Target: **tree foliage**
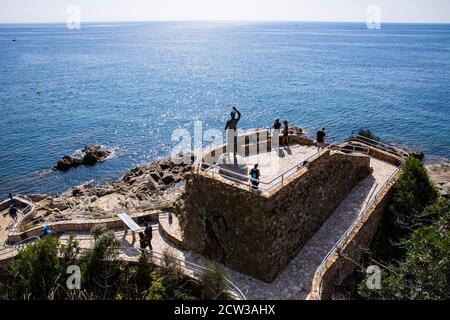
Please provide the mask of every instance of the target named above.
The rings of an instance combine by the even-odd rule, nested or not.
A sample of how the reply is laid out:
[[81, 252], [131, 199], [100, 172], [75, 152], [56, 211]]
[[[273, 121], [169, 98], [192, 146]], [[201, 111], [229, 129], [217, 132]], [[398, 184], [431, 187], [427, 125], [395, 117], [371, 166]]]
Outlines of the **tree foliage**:
[[9, 285], [5, 285], [2, 290], [5, 298], [16, 299], [47, 299], [50, 295], [58, 297], [64, 294], [59, 288], [65, 287], [65, 282], [67, 278], [66, 270], [68, 265], [72, 264], [79, 249], [77, 242], [71, 236], [65, 246], [61, 245], [55, 237], [49, 236], [20, 250], [19, 254], [16, 258], [12, 260], [9, 266], [11, 281]]
[[368, 138], [375, 141], [381, 141], [381, 139], [377, 136], [369, 129], [359, 129], [357, 132], [358, 135]]
[[[403, 257], [391, 256], [381, 275], [381, 282], [382, 286], [380, 290], [369, 290], [366, 285], [366, 279], [359, 284], [358, 289], [359, 295], [367, 299], [434, 299], [450, 299], [450, 203], [447, 199], [439, 198], [435, 189], [431, 183], [422, 164], [419, 160], [410, 158], [406, 161], [402, 174], [395, 187], [390, 209], [387, 214], [395, 218], [390, 221], [400, 229], [408, 231], [402, 233], [402, 238], [396, 246], [401, 247], [404, 253]], [[395, 227], [383, 232], [383, 236], [397, 236], [392, 234]]]
[[[121, 261], [118, 256], [121, 243], [116, 239], [115, 234], [104, 226], [100, 225], [93, 228], [91, 232], [94, 238], [94, 243], [91, 249], [86, 251], [81, 251], [78, 243], [72, 237], [62, 246], [56, 237], [49, 236], [20, 250], [19, 255], [13, 259], [10, 264], [8, 274], [2, 276], [0, 283], [0, 299], [35, 299], [39, 300], [54, 299], [69, 299], [74, 300], [101, 299], [134, 300], [138, 299], [161, 300], [187, 300], [198, 299], [206, 297], [217, 298], [217, 295], [210, 295], [211, 283], [220, 283], [220, 279], [206, 282], [192, 280], [182, 273], [174, 257], [167, 252], [164, 255], [161, 267], [156, 267], [150, 255], [144, 252], [136, 263], [126, 263]], [[66, 285], [66, 281], [69, 275], [66, 271], [68, 266], [73, 264], [81, 267], [81, 290], [69, 290]]]
[[411, 157], [406, 160], [402, 170], [401, 176], [394, 187], [394, 192], [390, 208], [390, 214], [395, 216], [397, 222], [401, 227], [410, 228], [420, 225], [429, 224], [432, 220], [428, 219], [428, 215], [423, 210], [438, 199], [438, 194], [435, 188], [430, 181], [425, 168], [420, 160]]

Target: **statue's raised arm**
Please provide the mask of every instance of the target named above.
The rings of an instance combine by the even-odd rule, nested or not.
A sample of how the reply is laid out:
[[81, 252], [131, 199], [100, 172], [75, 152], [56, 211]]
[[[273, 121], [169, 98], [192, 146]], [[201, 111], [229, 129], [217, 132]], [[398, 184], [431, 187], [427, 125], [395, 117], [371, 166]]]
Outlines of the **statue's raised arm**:
[[241, 113], [238, 111], [236, 107], [233, 107], [233, 110], [236, 111], [236, 112], [238, 116], [236, 120], [237, 123], [239, 121], [241, 117]]

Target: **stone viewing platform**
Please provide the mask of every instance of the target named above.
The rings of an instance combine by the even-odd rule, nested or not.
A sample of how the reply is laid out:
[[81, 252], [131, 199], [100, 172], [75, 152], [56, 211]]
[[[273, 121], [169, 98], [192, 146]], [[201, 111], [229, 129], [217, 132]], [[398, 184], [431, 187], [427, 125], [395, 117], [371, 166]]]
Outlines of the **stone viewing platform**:
[[[230, 171], [212, 163], [211, 159], [219, 159], [226, 154], [226, 147], [220, 146], [205, 154], [186, 186], [185, 211], [184, 246], [232, 268], [267, 282], [272, 282], [278, 274], [316, 232], [338, 206], [345, 197], [358, 183], [371, 174], [370, 157], [362, 153], [347, 154], [337, 149], [326, 148], [319, 151], [310, 140], [292, 137], [290, 146], [273, 150], [262, 132], [256, 132], [257, 138], [249, 137], [246, 142], [241, 163], [248, 167], [253, 166], [256, 157], [261, 164], [261, 181], [259, 187], [262, 192], [255, 192], [242, 174], [231, 175]], [[255, 141], [254, 149], [257, 154], [250, 154], [251, 140]]]

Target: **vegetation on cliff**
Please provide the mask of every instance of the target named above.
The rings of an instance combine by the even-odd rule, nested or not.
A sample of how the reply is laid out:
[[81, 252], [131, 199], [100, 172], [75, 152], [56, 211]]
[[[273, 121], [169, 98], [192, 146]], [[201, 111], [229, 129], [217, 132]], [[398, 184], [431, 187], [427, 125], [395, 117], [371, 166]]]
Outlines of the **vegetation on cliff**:
[[368, 138], [369, 139], [376, 141], [381, 141], [381, 139], [377, 136], [369, 129], [360, 129], [357, 131], [357, 135]]
[[[39, 300], [76, 299], [127, 300], [168, 300], [172, 299], [181, 300], [206, 299], [228, 298], [223, 282], [209, 280], [213, 272], [212, 279], [223, 278], [219, 271], [210, 271], [204, 275], [202, 280], [196, 281], [183, 275], [169, 255], [165, 255], [163, 266], [157, 267], [153, 264], [150, 255], [143, 253], [137, 263], [128, 263], [121, 261], [118, 257], [120, 244], [112, 232], [100, 225], [92, 229], [95, 241], [91, 250], [80, 250], [79, 244], [72, 238], [64, 245], [60, 244], [56, 237], [46, 237], [41, 240], [22, 249], [17, 257], [10, 262], [7, 274], [2, 275], [3, 279], [0, 283], [0, 299]], [[79, 266], [81, 289], [69, 289], [66, 282], [73, 273], [69, 272], [68, 266]]]
[[358, 295], [365, 299], [450, 299], [450, 204], [447, 199], [439, 198], [435, 188], [430, 182], [423, 165], [418, 159], [408, 158], [404, 166], [401, 176], [395, 186], [390, 206], [372, 245], [372, 252], [365, 262], [366, 266], [376, 263], [381, 267], [381, 289], [368, 289], [366, 283], [367, 279], [363, 279], [358, 286]]

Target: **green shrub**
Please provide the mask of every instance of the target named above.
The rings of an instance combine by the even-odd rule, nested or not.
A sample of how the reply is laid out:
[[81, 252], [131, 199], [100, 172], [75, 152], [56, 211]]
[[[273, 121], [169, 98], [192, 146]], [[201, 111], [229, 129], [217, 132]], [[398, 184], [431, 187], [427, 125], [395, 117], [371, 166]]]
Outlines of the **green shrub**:
[[74, 256], [77, 245], [73, 240], [70, 247], [64, 247], [60, 246], [57, 238], [49, 236], [44, 238], [40, 241], [29, 245], [20, 250], [19, 255], [11, 261], [9, 266], [13, 280], [9, 288], [11, 297], [17, 299], [47, 299], [51, 291], [53, 296], [57, 297], [62, 293], [54, 289], [58, 287], [65, 287], [67, 261], [59, 258], [62, 254], [65, 258]]
[[369, 129], [359, 129], [357, 132], [358, 135], [371, 139], [375, 141], [381, 141], [381, 139], [377, 136]]
[[147, 300], [163, 300], [165, 297], [166, 293], [166, 289], [163, 283], [164, 283], [166, 277], [167, 276], [159, 274], [156, 272], [152, 272], [151, 275], [152, 282], [147, 294], [146, 299]]
[[401, 176], [395, 185], [393, 197], [391, 203], [390, 211], [395, 217], [398, 223], [403, 227], [410, 228], [418, 224], [421, 225], [427, 224], [427, 222], [424, 218], [423, 212], [426, 207], [437, 200], [438, 194], [435, 188], [430, 181], [425, 168], [420, 160], [411, 157], [406, 160], [402, 170]]
[[85, 253], [82, 259], [84, 261], [81, 266], [82, 280], [82, 285], [101, 299], [113, 299], [115, 293], [112, 289], [113, 284], [119, 280], [119, 266], [118, 255], [120, 247], [120, 241], [115, 238], [115, 234], [102, 225], [98, 225], [92, 228], [91, 232], [95, 240], [93, 248]]
[[390, 271], [383, 271], [381, 279], [382, 286], [381, 290], [368, 290], [364, 281], [359, 285], [359, 294], [365, 298], [374, 299], [383, 299], [420, 300], [425, 299], [427, 300], [450, 299], [450, 231], [441, 232], [437, 226], [424, 227], [414, 231], [412, 238], [405, 242], [407, 249], [407, 253], [405, 261], [397, 267], [390, 266]]
[[226, 292], [226, 282], [224, 277], [222, 273], [217, 264], [212, 264], [207, 266], [202, 275], [201, 280], [203, 294], [203, 298], [209, 300], [224, 299], [228, 298]]
[[450, 299], [450, 202], [446, 199], [442, 198], [424, 209], [424, 215], [434, 222], [429, 226], [418, 227], [411, 235], [410, 238], [401, 242], [401, 246], [405, 248], [405, 258], [398, 264], [390, 263], [387, 269], [382, 272], [382, 286], [381, 290], [369, 290], [366, 286], [365, 281], [361, 283], [358, 288], [358, 293], [363, 297], [369, 299], [430, 299], [434, 300], [443, 299]]

